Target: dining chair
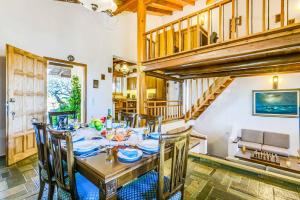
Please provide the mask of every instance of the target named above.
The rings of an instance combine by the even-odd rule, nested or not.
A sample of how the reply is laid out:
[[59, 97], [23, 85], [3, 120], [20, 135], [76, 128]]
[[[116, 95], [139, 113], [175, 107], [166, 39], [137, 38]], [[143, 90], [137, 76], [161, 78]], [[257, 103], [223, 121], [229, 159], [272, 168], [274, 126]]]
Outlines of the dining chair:
[[[52, 112], [48, 112], [49, 118], [49, 122], [52, 127], [56, 126], [55, 125], [59, 128], [57, 129], [64, 129], [68, 125], [70, 117], [73, 117], [73, 119], [76, 119], [77, 117], [76, 111], [68, 111], [58, 112], [54, 111]], [[53, 119], [55, 116], [57, 120], [55, 121]], [[58, 123], [56, 124], [54, 124], [54, 122]]]
[[[50, 151], [53, 158], [54, 173], [56, 181], [57, 187], [58, 187], [57, 192], [58, 199], [81, 199], [88, 200], [99, 199], [99, 190], [97, 186], [96, 186], [86, 178], [82, 175], [79, 172], [75, 173], [75, 160], [73, 151], [73, 147], [72, 136], [70, 132], [66, 131], [58, 131], [49, 129], [50, 137], [50, 141], [51, 151]], [[62, 145], [62, 141], [65, 141], [65, 146]], [[65, 160], [67, 165], [65, 166], [64, 162]]]
[[154, 132], [156, 131], [156, 127], [157, 127], [157, 131], [160, 132], [161, 132], [162, 120], [162, 116], [152, 116], [143, 114], [139, 114], [138, 117], [138, 127], [143, 127], [145, 123], [148, 128], [149, 128], [150, 132]]
[[119, 122], [123, 121], [127, 121], [126, 122], [127, 127], [135, 128], [136, 126], [136, 118], [137, 114], [135, 113], [131, 113], [119, 112], [118, 115], [118, 120]]
[[48, 199], [51, 200], [53, 199], [53, 197], [55, 186], [55, 180], [51, 164], [49, 151], [48, 134], [46, 130], [46, 124], [41, 122], [35, 121], [32, 122], [32, 123], [35, 133], [37, 147], [38, 153], [38, 164], [39, 174], [40, 188], [39, 192], [38, 199], [42, 199], [43, 192], [45, 187], [45, 184], [48, 184]]
[[[118, 192], [118, 199], [123, 200], [139, 199], [142, 200], [154, 199], [165, 200], [165, 199], [176, 200], [183, 199], [184, 193], [184, 187], [186, 175], [187, 167], [189, 145], [190, 135], [192, 131], [192, 127], [190, 127], [160, 135], [159, 144], [160, 148], [158, 168], [158, 172], [154, 171], [150, 171], [136, 180], [121, 188]], [[170, 152], [171, 156], [171, 170], [170, 177], [166, 176], [165, 169], [166, 164], [165, 157], [165, 152]]]

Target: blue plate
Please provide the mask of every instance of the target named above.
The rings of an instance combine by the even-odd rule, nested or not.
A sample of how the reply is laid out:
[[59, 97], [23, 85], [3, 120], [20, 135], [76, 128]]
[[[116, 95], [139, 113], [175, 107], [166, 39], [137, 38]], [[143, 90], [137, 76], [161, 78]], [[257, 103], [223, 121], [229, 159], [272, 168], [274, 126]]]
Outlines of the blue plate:
[[160, 136], [160, 133], [158, 132], [153, 132], [149, 134], [149, 137], [152, 139], [158, 140]]
[[99, 148], [94, 148], [94, 149], [87, 151], [74, 150], [74, 153], [77, 157], [78, 156], [85, 154], [89, 154], [95, 152], [99, 150]]
[[118, 160], [123, 163], [134, 163], [142, 159], [143, 156], [139, 156], [141, 157], [137, 157], [136, 159], [132, 160], [128, 161], [130, 160], [120, 158], [119, 156], [118, 159]]

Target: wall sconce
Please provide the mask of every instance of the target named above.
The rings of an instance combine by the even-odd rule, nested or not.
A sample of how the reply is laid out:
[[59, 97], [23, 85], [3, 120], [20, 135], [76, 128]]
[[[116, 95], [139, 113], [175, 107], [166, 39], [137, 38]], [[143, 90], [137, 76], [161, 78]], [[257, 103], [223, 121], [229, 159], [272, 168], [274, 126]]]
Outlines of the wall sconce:
[[277, 76], [273, 76], [273, 88], [274, 90], [278, 89], [279, 77]]

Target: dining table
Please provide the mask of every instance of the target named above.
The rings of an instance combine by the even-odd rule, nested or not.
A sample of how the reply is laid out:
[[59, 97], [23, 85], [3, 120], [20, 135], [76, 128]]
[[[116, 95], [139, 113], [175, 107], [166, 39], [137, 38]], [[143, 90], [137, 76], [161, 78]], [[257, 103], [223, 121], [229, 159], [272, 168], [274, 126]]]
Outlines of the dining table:
[[[117, 189], [146, 173], [157, 168], [158, 164], [158, 152], [153, 154], [143, 154], [143, 157], [138, 161], [131, 163], [126, 163], [120, 162], [117, 155], [118, 149], [123, 148], [138, 148], [137, 144], [143, 140], [147, 139], [144, 134], [143, 128], [132, 129], [132, 133], [126, 141], [116, 142], [118, 141], [108, 141], [105, 137], [101, 137], [101, 132], [91, 128], [81, 128], [73, 133], [74, 136], [84, 136], [84, 140], [90, 140], [94, 142], [98, 142], [99, 146], [104, 147], [105, 151], [100, 151], [95, 155], [88, 157], [75, 156], [75, 169], [98, 187], [99, 187], [99, 194], [100, 199], [117, 199]], [[200, 142], [199, 138], [190, 137], [189, 147], [190, 149], [201, 143]], [[165, 148], [165, 160], [169, 159], [171, 156], [171, 148]], [[105, 148], [105, 146], [109, 146], [109, 148]]]

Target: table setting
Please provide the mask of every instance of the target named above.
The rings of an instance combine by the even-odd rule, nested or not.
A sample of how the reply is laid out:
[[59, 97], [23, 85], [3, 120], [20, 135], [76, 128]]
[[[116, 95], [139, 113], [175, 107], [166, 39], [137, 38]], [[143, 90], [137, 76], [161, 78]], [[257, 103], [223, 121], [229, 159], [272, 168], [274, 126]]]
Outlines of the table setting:
[[118, 123], [112, 123], [112, 130], [107, 130], [103, 121], [99, 120], [92, 120], [88, 125], [78, 126], [78, 128], [73, 130], [72, 131], [73, 150], [76, 157], [80, 159], [85, 159], [103, 153], [107, 153], [107, 161], [117, 160], [121, 163], [127, 164], [136, 162], [140, 160], [144, 157], [155, 154], [159, 152], [159, 141], [160, 133], [156, 132], [150, 133], [149, 128], [145, 127], [139, 128], [134, 128], [126, 127], [126, 123], [122, 122]]

